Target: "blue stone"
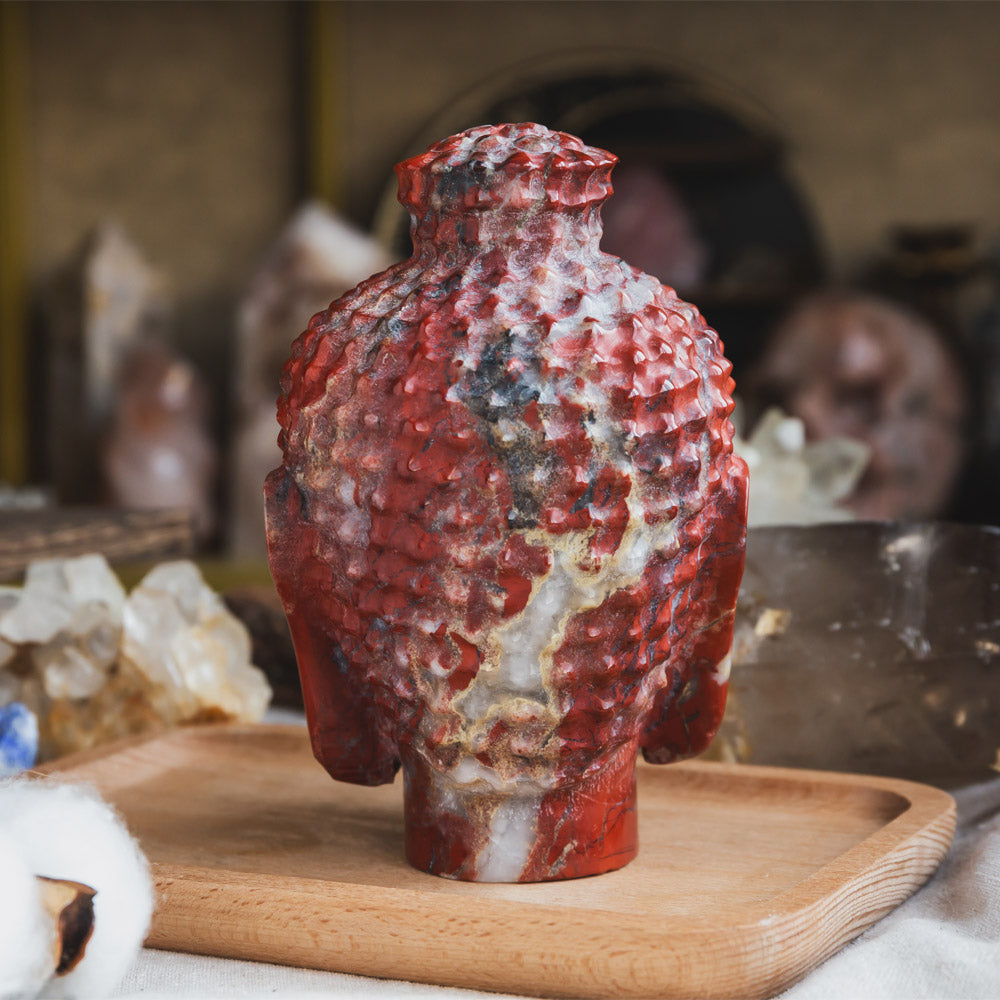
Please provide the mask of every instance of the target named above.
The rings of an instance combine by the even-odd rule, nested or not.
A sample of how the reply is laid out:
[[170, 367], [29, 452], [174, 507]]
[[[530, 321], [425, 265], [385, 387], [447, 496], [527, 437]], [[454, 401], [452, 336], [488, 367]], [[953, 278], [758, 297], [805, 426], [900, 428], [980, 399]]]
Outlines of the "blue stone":
[[26, 705], [18, 702], [14, 702], [0, 708], [0, 777], [10, 776], [33, 766], [37, 759], [39, 735], [37, 718]]

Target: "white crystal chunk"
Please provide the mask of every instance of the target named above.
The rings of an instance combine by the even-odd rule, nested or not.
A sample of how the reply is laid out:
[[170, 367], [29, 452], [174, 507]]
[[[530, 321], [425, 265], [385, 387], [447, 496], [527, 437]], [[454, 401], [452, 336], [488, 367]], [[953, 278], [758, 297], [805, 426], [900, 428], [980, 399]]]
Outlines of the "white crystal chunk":
[[111, 612], [113, 619], [119, 620], [125, 599], [123, 588], [104, 558], [99, 555], [88, 555], [72, 559], [36, 561], [28, 567], [23, 590], [15, 604], [0, 612], [0, 637], [13, 644], [50, 642], [61, 632], [70, 628], [77, 610], [87, 604], [103, 605]]
[[163, 724], [210, 719], [259, 720], [272, 695], [264, 674], [252, 665], [249, 633], [189, 561], [156, 566], [129, 597], [102, 556], [94, 555], [77, 559], [39, 561], [28, 568], [24, 588], [0, 588], [0, 704], [22, 701], [40, 718], [43, 760]]
[[161, 688], [183, 720], [205, 715], [218, 715], [248, 721], [259, 719], [270, 700], [270, 689], [262, 673], [250, 663], [250, 637], [244, 625], [230, 613], [219, 596], [205, 584], [195, 564], [188, 562], [165, 563], [152, 570], [131, 594], [125, 604], [122, 656], [151, 683]]
[[807, 442], [803, 422], [773, 407], [763, 415], [748, 438], [734, 436], [734, 450], [744, 458], [750, 468], [748, 525], [803, 524], [852, 520], [853, 513], [840, 504], [855, 488], [871, 457], [871, 449], [862, 442], [844, 437], [835, 437], [816, 442]]

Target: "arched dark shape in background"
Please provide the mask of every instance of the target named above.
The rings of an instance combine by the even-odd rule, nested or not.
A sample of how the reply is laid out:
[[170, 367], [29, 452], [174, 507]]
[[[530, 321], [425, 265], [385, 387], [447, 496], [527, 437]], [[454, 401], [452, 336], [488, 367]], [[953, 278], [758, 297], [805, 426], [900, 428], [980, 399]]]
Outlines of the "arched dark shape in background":
[[[696, 81], [690, 76], [656, 64], [644, 54], [606, 51], [557, 57], [544, 65], [520, 66], [473, 89], [433, 116], [397, 159], [419, 152], [435, 141], [474, 125], [512, 121], [536, 121], [617, 153], [621, 166], [639, 164], [659, 171], [682, 199], [708, 252], [703, 281], [677, 291], [697, 305], [721, 335], [738, 375], [754, 361], [770, 328], [796, 298], [822, 281], [825, 269], [813, 217], [784, 166], [786, 142], [766, 116], [741, 95]], [[374, 232], [401, 257], [409, 253], [408, 219], [396, 201], [395, 177], [389, 180], [374, 216]]]

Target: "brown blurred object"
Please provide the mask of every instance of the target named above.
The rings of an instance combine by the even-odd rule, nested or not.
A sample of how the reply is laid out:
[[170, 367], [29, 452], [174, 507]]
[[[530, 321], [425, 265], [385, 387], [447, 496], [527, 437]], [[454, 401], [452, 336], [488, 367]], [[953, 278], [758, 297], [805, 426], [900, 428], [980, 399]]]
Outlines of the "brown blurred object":
[[972, 326], [970, 353], [975, 359], [978, 376], [979, 409], [976, 448], [963, 489], [963, 513], [971, 520], [996, 524], [1000, 523], [1000, 246], [997, 246], [988, 271], [993, 281], [992, 299]]
[[163, 331], [168, 310], [165, 278], [147, 262], [123, 230], [108, 221], [93, 229], [75, 256], [58, 272], [46, 297], [46, 425], [48, 478], [60, 503], [93, 503], [101, 500], [101, 482], [94, 470], [99, 467], [99, 441], [114, 407], [122, 363], [129, 350], [143, 338]]
[[1000, 759], [1000, 528], [937, 523], [855, 523], [751, 528], [748, 534], [746, 571], [739, 596], [729, 705], [713, 751], [724, 758], [761, 764], [860, 772], [908, 778], [952, 787], [997, 776]]
[[41, 559], [70, 557], [96, 552], [102, 553], [111, 562], [135, 562], [182, 557], [190, 554], [194, 545], [190, 513], [183, 510], [129, 511], [105, 509], [70, 508], [66, 509], [16, 510], [4, 511], [0, 524], [0, 580], [8, 581], [20, 578], [31, 562]]
[[807, 299], [779, 326], [747, 383], [752, 401], [760, 408], [776, 404], [803, 421], [808, 439], [816, 441], [839, 435], [861, 441], [871, 449], [872, 457], [856, 490], [844, 503], [860, 517], [868, 519], [912, 519], [940, 517], [947, 509], [966, 456], [965, 430], [970, 416], [969, 387], [961, 366], [935, 328], [912, 312], [878, 297], [855, 293], [825, 293]]
[[214, 521], [212, 488], [216, 465], [216, 450], [207, 428], [208, 394], [193, 366], [157, 342], [148, 341], [132, 348], [120, 367], [119, 393], [101, 455], [111, 501], [117, 505], [133, 509], [182, 508], [191, 512], [197, 537], [203, 541], [211, 532]]
[[282, 707], [302, 709], [303, 701], [297, 663], [285, 613], [273, 586], [247, 584], [227, 589], [222, 595], [227, 607], [247, 628], [251, 637], [253, 663], [265, 673], [273, 691], [273, 705]]

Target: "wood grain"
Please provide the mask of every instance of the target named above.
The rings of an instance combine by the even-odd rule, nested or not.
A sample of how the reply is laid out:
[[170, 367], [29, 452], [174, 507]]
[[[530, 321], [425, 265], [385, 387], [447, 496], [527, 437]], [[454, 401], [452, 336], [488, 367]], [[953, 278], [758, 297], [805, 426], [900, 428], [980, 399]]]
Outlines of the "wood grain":
[[190, 512], [183, 510], [156, 510], [148, 511], [95, 508], [62, 508], [54, 510], [4, 511], [0, 515], [0, 581], [15, 579], [22, 574], [32, 560], [46, 558], [67, 558], [95, 552], [101, 553], [111, 562], [130, 560], [149, 560], [188, 555], [193, 549], [193, 532]]
[[160, 900], [148, 943], [154, 947], [328, 969], [351, 973], [541, 996], [604, 997], [767, 997], [783, 990], [897, 905], [930, 876], [946, 852], [954, 830], [954, 804], [946, 792], [895, 779], [698, 762], [659, 767], [641, 765], [639, 775], [640, 852], [638, 860], [620, 871], [573, 881], [532, 885], [488, 885], [453, 882], [411, 870], [403, 860], [401, 788], [364, 788], [332, 782], [312, 759], [305, 730], [298, 727], [212, 727], [186, 729], [65, 760], [53, 771], [93, 782], [119, 808], [152, 861]]

